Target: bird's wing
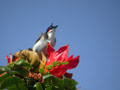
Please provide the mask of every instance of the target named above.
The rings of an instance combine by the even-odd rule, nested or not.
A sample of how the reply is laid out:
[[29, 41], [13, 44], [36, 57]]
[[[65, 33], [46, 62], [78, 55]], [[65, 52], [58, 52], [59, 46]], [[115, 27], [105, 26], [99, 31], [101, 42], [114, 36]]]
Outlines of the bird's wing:
[[56, 44], [56, 37], [55, 40], [55, 44], [54, 47]]
[[40, 39], [42, 36], [43, 35], [45, 34], [43, 33], [41, 33], [40, 37], [37, 39], [35, 43], [37, 43]]

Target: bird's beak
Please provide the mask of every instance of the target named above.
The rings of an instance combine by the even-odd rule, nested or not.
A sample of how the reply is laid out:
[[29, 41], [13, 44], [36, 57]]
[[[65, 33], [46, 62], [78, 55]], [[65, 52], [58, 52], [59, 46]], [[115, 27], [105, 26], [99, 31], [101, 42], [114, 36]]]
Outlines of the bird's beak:
[[57, 25], [53, 27], [55, 28], [55, 29], [59, 26]]

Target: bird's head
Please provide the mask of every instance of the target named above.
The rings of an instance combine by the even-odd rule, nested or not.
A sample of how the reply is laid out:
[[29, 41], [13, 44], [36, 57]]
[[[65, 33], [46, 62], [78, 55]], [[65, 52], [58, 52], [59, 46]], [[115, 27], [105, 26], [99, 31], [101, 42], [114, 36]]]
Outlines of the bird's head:
[[53, 27], [53, 22], [47, 29], [46, 34], [49, 33], [54, 33], [55, 32], [57, 27], [58, 27], [58, 25], [54, 26]]

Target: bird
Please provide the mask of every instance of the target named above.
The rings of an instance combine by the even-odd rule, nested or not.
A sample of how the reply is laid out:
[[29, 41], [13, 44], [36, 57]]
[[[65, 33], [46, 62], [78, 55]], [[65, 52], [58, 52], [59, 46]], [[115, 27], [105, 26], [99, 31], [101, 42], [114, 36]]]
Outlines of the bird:
[[42, 51], [46, 57], [47, 56], [46, 51], [46, 50], [48, 43], [53, 47], [54, 47], [56, 43], [56, 39], [55, 35], [56, 29], [58, 26], [59, 25], [53, 26], [53, 22], [47, 29], [45, 33], [42, 33], [35, 43], [32, 48], [32, 51], [34, 51], [38, 53], [38, 55], [42, 55], [41, 54]]

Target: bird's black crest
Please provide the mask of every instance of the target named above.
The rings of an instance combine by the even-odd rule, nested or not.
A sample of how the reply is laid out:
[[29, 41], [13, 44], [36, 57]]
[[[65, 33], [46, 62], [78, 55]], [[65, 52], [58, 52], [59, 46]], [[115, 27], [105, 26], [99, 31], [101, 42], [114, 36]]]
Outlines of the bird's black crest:
[[50, 31], [48, 30], [54, 29], [52, 28], [57, 28], [58, 26], [59, 25], [53, 26], [53, 23], [51, 23], [51, 25], [47, 28], [46, 33]]

